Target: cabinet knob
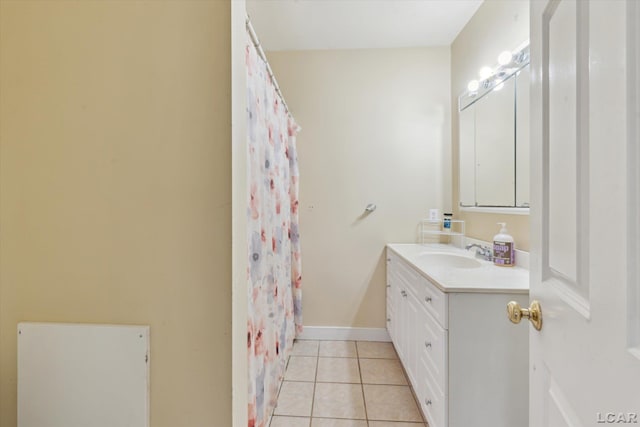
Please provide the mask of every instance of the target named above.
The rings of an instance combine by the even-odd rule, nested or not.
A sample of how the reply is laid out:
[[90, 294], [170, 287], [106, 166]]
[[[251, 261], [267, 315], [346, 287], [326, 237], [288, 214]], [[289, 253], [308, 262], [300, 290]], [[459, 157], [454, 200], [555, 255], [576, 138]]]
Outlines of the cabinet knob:
[[389, 316], [386, 320], [388, 321], [386, 322], [390, 322], [391, 320], [391, 319]]
[[406, 291], [402, 290], [401, 293], [402, 296], [404, 297], [408, 296], [407, 295]]
[[432, 302], [432, 298], [430, 297], [425, 297], [425, 301], [428, 303], [431, 303]]
[[432, 346], [431, 342], [425, 342], [425, 347], [427, 348], [431, 348]]
[[390, 262], [391, 260], [391, 258], [387, 258], [387, 261]]
[[425, 399], [425, 404], [429, 406], [429, 405], [433, 405], [432, 404], [431, 400], [427, 399]]
[[392, 286], [389, 284], [387, 284], [386, 287], [389, 288]]

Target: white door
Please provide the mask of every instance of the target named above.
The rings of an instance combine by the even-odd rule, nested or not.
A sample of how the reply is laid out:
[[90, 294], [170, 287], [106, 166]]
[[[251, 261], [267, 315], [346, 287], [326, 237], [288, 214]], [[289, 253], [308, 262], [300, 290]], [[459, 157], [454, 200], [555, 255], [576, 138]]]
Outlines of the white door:
[[531, 124], [532, 182], [531, 225], [532, 234], [530, 299], [540, 301], [543, 322], [541, 332], [530, 326], [530, 427], [567, 427], [640, 424], [640, 234], [638, 133], [638, 36], [640, 0], [581, 1], [567, 0], [535, 0], [531, 2], [532, 102]]

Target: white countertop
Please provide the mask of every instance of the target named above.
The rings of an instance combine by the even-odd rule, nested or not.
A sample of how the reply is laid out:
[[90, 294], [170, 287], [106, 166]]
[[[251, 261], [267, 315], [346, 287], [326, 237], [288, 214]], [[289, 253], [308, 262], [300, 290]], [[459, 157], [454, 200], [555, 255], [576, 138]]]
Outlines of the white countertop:
[[[519, 267], [498, 267], [491, 262], [480, 259], [474, 257], [474, 251], [466, 251], [450, 245], [440, 244], [388, 244], [387, 248], [409, 263], [416, 271], [425, 277], [444, 292], [451, 293], [455, 292], [460, 293], [474, 292], [481, 293], [512, 293], [527, 294], [529, 290], [529, 271]], [[460, 268], [436, 265], [424, 266], [419, 261], [419, 256], [426, 253], [449, 253], [478, 260], [482, 266], [475, 268]]]

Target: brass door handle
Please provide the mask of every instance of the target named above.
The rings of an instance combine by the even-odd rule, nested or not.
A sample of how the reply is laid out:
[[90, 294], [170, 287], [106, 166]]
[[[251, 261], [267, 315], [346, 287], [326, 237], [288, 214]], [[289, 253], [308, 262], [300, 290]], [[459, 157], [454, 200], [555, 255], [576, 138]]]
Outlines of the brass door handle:
[[537, 300], [532, 301], [529, 309], [521, 308], [520, 304], [514, 301], [508, 302], [507, 309], [509, 319], [513, 324], [519, 324], [522, 318], [528, 318], [536, 330], [541, 330], [542, 326], [542, 313], [540, 304]]

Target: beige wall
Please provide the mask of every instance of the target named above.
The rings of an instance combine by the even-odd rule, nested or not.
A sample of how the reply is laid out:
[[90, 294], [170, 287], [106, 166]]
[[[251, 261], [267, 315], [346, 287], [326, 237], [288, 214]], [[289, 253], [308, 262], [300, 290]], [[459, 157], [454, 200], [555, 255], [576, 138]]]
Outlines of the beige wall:
[[[304, 325], [311, 326], [385, 327], [385, 269], [384, 246], [390, 242], [416, 242], [416, 224], [432, 207], [447, 208], [451, 204], [450, 181], [450, 60], [448, 47], [430, 48], [276, 52], [269, 52], [268, 57], [293, 114], [302, 127], [298, 140], [300, 171], [300, 214], [303, 269], [303, 297]], [[378, 209], [367, 217], [362, 214], [367, 203], [375, 203]]]
[[455, 217], [466, 220], [466, 234], [470, 237], [491, 242], [499, 230], [495, 222], [507, 222], [509, 231], [514, 237], [517, 248], [529, 251], [529, 216], [480, 213], [458, 212], [458, 121], [457, 98], [465, 90], [469, 80], [477, 79], [478, 71], [482, 66], [496, 66], [499, 52], [514, 49], [529, 38], [529, 2], [522, 0], [486, 0], [457, 37], [451, 47], [451, 97], [453, 177], [453, 203]]
[[232, 39], [232, 190], [232, 247], [233, 277], [232, 310], [233, 358], [232, 368], [233, 398], [233, 426], [244, 427], [248, 425], [248, 363], [242, 363], [248, 360], [247, 337], [248, 301], [247, 294], [248, 290], [247, 271], [248, 266], [247, 207], [248, 190], [247, 175], [246, 103], [247, 99], [247, 85], [245, 59], [247, 34], [246, 29], [246, 5], [244, 0], [232, 0], [231, 5]]
[[151, 325], [151, 425], [155, 427], [227, 427], [231, 425], [231, 133], [230, 1], [132, 2], [2, 1], [0, 14], [0, 426], [16, 426], [16, 323], [22, 321], [84, 322]]

